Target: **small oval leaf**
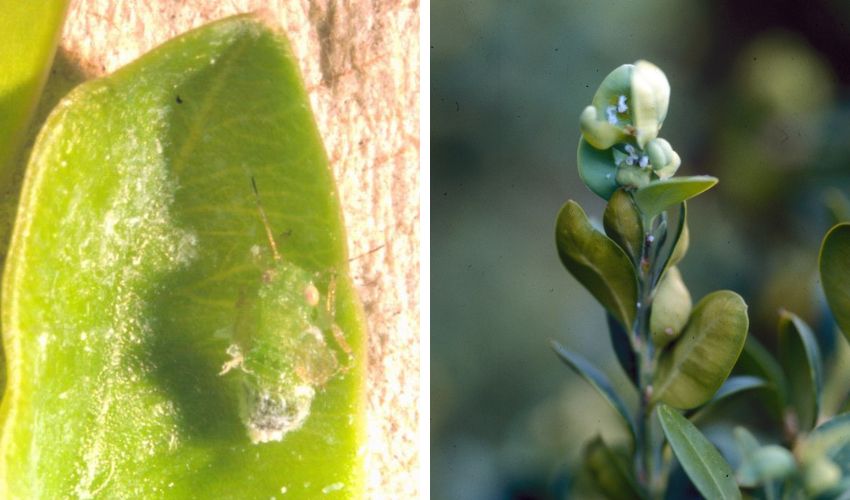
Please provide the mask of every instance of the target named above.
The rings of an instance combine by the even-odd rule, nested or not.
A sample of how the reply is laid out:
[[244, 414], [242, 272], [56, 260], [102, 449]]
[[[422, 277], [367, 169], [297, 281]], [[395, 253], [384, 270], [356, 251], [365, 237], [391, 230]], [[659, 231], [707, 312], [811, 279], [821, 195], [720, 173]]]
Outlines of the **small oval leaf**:
[[701, 405], [710, 399], [725, 381], [736, 362], [745, 342], [748, 327], [747, 306], [739, 295], [730, 291], [718, 291], [708, 295], [697, 304], [682, 335], [660, 357], [653, 384], [653, 401], [661, 401], [680, 409], [689, 409]]
[[637, 190], [634, 195], [635, 201], [646, 217], [652, 218], [668, 208], [698, 195], [714, 186], [718, 182], [717, 178], [709, 176], [692, 176], [690, 177], [675, 177], [664, 180], [655, 181], [644, 187]]
[[729, 465], [719, 452], [695, 426], [675, 410], [666, 405], [660, 404], [657, 411], [664, 433], [680, 463], [696, 487], [703, 496], [710, 499], [741, 499], [741, 494], [736, 484], [732, 470]]
[[602, 198], [608, 200], [618, 188], [616, 177], [617, 169], [610, 149], [601, 150], [595, 148], [582, 138], [579, 142], [577, 157], [578, 170], [581, 179], [589, 189]]
[[581, 207], [575, 202], [571, 200], [564, 205], [559, 214], [556, 227], [556, 242], [560, 258], [566, 268], [599, 302], [627, 328], [631, 327], [636, 314], [637, 284], [634, 269], [627, 255], [615, 242], [592, 227]]
[[780, 311], [779, 332], [780, 359], [788, 377], [790, 402], [793, 406], [801, 429], [806, 430], [812, 429], [816, 423], [819, 412], [821, 397], [823, 371], [820, 351], [815, 337], [809, 326], [796, 315], [787, 311]]
[[625, 404], [614, 389], [607, 376], [597, 368], [589, 361], [577, 354], [566, 349], [557, 342], [552, 341], [551, 346], [560, 359], [571, 368], [574, 372], [582, 377], [596, 389], [603, 397], [618, 413], [622, 418], [632, 436], [635, 437], [635, 427], [634, 422]]
[[828, 303], [836, 322], [848, 341], [850, 341], [850, 285], [850, 233], [850, 223], [843, 223], [835, 226], [824, 237], [820, 251], [819, 260], [819, 267], [822, 286]]
[[622, 189], [618, 189], [610, 198], [605, 210], [603, 218], [603, 223], [606, 234], [614, 241], [636, 262], [640, 261], [644, 238], [644, 231], [640, 215], [629, 193]]
[[692, 299], [678, 269], [674, 266], [669, 269], [658, 286], [652, 305], [650, 320], [650, 329], [652, 341], [657, 347], [662, 348], [677, 338], [688, 321], [692, 307]]

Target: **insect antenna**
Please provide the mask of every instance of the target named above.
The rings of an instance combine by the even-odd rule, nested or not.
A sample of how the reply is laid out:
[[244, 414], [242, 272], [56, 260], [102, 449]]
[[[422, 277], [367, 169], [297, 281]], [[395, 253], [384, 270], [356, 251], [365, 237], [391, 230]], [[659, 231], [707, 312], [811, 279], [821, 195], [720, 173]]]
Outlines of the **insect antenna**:
[[251, 180], [253, 190], [256, 200], [257, 207], [263, 224], [268, 238], [275, 262], [283, 259], [282, 258], [278, 250], [269, 221], [261, 203], [259, 194], [255, 179], [252, 175]]

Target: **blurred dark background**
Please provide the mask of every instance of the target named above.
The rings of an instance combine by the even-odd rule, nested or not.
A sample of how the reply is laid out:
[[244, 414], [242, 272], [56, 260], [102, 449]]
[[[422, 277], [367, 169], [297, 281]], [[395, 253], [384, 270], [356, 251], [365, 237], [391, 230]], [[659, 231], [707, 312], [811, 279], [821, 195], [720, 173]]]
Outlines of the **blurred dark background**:
[[[585, 441], [599, 432], [610, 442], [620, 439], [612, 412], [594, 391], [559, 362], [547, 345], [552, 338], [593, 360], [628, 393], [625, 378], [613, 357], [601, 308], [559, 264], [552, 232], [557, 211], [568, 198], [578, 200], [590, 215], [601, 218], [603, 204], [580, 183], [575, 165], [579, 116], [605, 75], [619, 65], [645, 58], [663, 68], [672, 86], [671, 108], [662, 132], [684, 160], [678, 175], [712, 174], [721, 179], [717, 187], [690, 203], [691, 251], [680, 266], [695, 301], [710, 291], [726, 287], [742, 294], [750, 305], [752, 333], [768, 346], [773, 345], [779, 307], [794, 311], [818, 328], [825, 353], [832, 360], [844, 342], [833, 343], [830, 319], [825, 314], [816, 272], [818, 245], [831, 223], [845, 212], [850, 185], [850, 2], [831, 0], [792, 2], [665, 0], [640, 1], [534, 1], [433, 0], [431, 7], [431, 183], [432, 241], [431, 488], [434, 499], [553, 498], [577, 494], [570, 473]], [[840, 397], [827, 395], [827, 407]]]

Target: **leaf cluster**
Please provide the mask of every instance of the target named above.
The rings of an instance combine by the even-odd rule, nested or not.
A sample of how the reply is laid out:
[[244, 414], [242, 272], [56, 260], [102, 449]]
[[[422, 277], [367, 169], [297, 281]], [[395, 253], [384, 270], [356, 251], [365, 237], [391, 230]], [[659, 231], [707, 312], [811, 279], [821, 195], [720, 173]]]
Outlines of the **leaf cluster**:
[[[630, 409], [604, 373], [585, 359], [554, 341], [555, 352], [570, 368], [591, 383], [621, 416], [632, 440], [623, 448], [609, 447], [600, 435], [587, 444], [584, 470], [608, 498], [678, 496], [680, 484], [690, 484], [706, 498], [788, 497], [803, 495], [831, 498], [850, 488], [850, 419], [844, 414], [830, 419], [822, 412], [823, 364], [815, 336], [802, 319], [787, 311], [780, 311], [778, 358], [747, 335], [749, 326], [745, 301], [733, 291], [716, 291], [694, 303], [677, 265], [688, 251], [687, 200], [714, 186], [718, 180], [708, 176], [672, 177], [669, 161], [679, 168], [679, 156], [657, 136], [666, 115], [669, 87], [662, 72], [649, 63], [643, 61], [615, 69], [604, 81], [581, 118], [582, 132], [577, 159], [580, 176], [589, 189], [607, 201], [601, 229], [595, 226], [577, 203], [569, 200], [557, 215], [556, 244], [561, 262], [573, 277], [586, 288], [607, 312], [610, 339], [618, 362], [638, 393], [639, 407]], [[843, 333], [850, 329], [850, 224], [838, 224], [825, 237], [820, 254], [820, 271], [826, 299]], [[764, 445], [741, 425], [735, 429], [736, 447], [698, 429], [731, 399], [744, 392], [758, 395], [755, 400], [776, 416], [781, 435], [763, 430]], [[663, 433], [652, 435], [656, 425]], [[684, 472], [685, 482], [675, 479]]]

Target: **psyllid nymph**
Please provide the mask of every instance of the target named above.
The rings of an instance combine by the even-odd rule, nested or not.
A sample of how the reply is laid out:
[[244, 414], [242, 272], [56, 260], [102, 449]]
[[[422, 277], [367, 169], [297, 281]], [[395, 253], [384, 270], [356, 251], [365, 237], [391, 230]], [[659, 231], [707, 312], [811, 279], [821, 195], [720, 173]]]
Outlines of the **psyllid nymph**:
[[[334, 376], [346, 369], [351, 353], [342, 331], [335, 323], [334, 302], [334, 276], [330, 277], [324, 297], [316, 284], [317, 275], [283, 258], [278, 250], [273, 233], [260, 201], [256, 184], [252, 177], [252, 185], [257, 202], [257, 208], [268, 238], [271, 256], [266, 255], [257, 247], [251, 248], [254, 258], [264, 262], [260, 288], [252, 298], [240, 297], [237, 306], [237, 318], [230, 332], [231, 342], [226, 352], [230, 359], [222, 366], [221, 375], [236, 374], [241, 378], [240, 414], [252, 442], [259, 443], [282, 440], [287, 433], [299, 429], [309, 417], [315, 394]], [[340, 355], [348, 358], [340, 362]]]

